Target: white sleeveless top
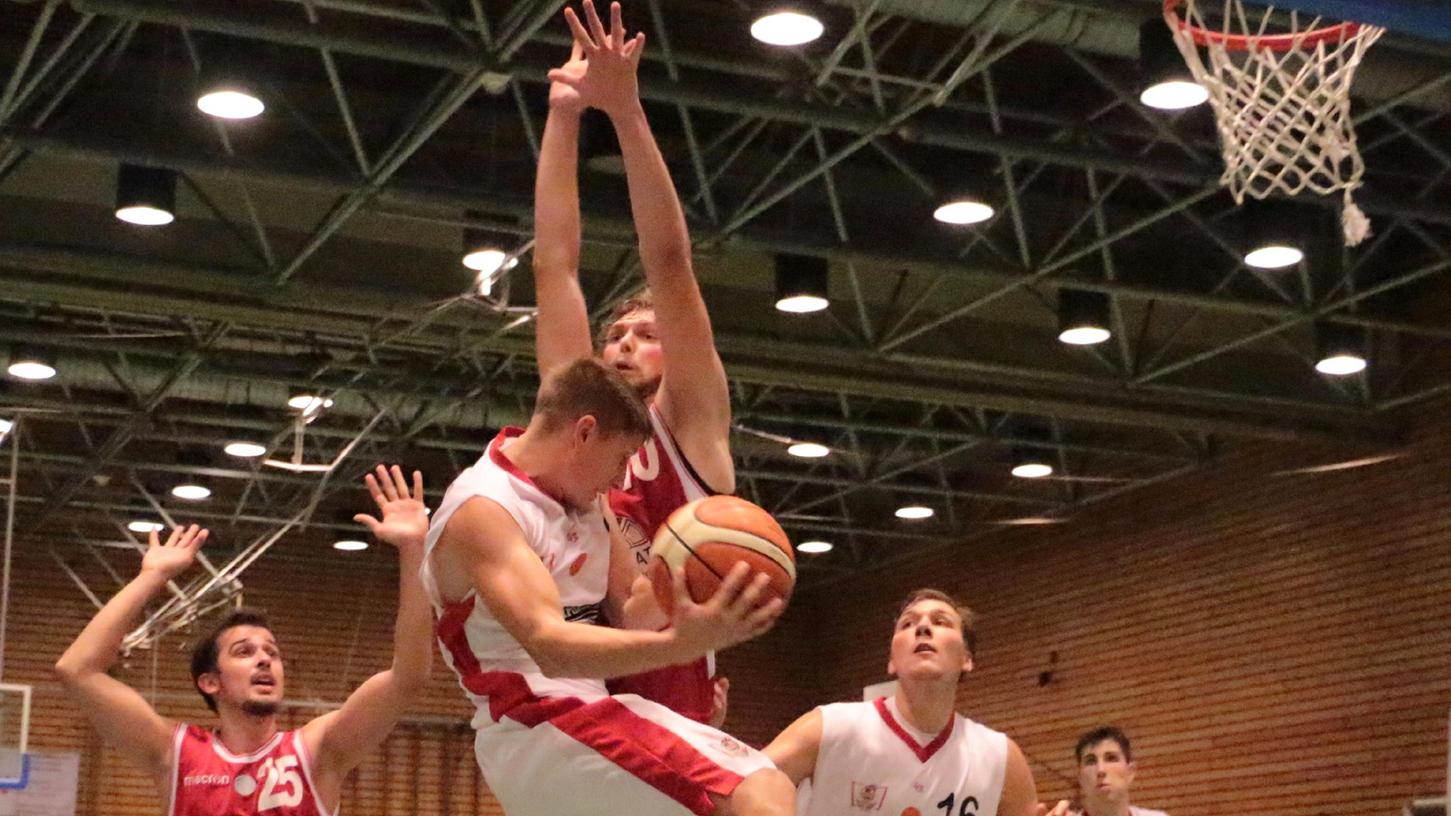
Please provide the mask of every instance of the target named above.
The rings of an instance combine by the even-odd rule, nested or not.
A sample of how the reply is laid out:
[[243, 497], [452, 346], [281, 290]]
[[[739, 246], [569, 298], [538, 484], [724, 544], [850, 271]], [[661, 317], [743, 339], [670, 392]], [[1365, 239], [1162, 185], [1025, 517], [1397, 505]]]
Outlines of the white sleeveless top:
[[447, 601], [441, 597], [434, 574], [433, 552], [453, 514], [470, 499], [482, 496], [500, 505], [517, 524], [529, 546], [549, 572], [558, 589], [566, 621], [599, 624], [608, 583], [610, 541], [604, 519], [597, 505], [583, 511], [573, 510], [543, 490], [509, 460], [504, 452], [523, 429], [507, 427], [493, 440], [478, 461], [455, 478], [431, 519], [421, 576], [438, 615], [437, 634], [444, 657], [478, 711], [474, 721], [475, 728], [497, 721], [513, 707], [547, 698], [570, 697], [593, 700], [607, 695], [602, 679], [547, 678], [521, 645], [492, 615], [473, 589], [462, 599]]
[[956, 714], [940, 735], [920, 735], [904, 725], [887, 697], [868, 702], [821, 705], [823, 732], [808, 798], [796, 809], [803, 816], [842, 816], [846, 814], [880, 813], [886, 816], [914, 813], [924, 816], [995, 816], [1003, 786], [1007, 755], [1007, 736]]

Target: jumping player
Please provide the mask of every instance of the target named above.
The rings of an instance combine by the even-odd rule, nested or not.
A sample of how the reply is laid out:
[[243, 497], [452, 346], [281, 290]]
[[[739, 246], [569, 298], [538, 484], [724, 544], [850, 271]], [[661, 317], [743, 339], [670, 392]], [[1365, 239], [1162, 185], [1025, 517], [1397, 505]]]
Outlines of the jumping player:
[[716, 730], [635, 695], [609, 696], [602, 678], [681, 663], [759, 635], [771, 627], [783, 607], [779, 599], [760, 604], [767, 578], [760, 574], [747, 586], [748, 567], [740, 563], [707, 603], [693, 604], [678, 572], [674, 615], [667, 630], [618, 629], [593, 624], [605, 614], [620, 621], [634, 574], [626, 544], [606, 528], [602, 494], [623, 479], [625, 464], [651, 429], [644, 404], [619, 372], [595, 359], [581, 357], [544, 377], [528, 428], [503, 429], [476, 463], [453, 481], [431, 523], [423, 575], [439, 614], [438, 634], [443, 653], [477, 711], [475, 753], [486, 780], [509, 816], [615, 813], [649, 816], [714, 813], [789, 816], [795, 799], [791, 783], [764, 756]]
[[418, 575], [427, 527], [420, 473], [414, 473], [412, 491], [397, 465], [389, 471], [380, 465], [365, 481], [382, 517], [357, 516], [377, 537], [397, 547], [400, 561], [400, 587], [392, 666], [363, 682], [339, 709], [320, 716], [293, 731], [279, 731], [277, 717], [284, 695], [284, 659], [265, 618], [256, 612], [234, 611], [198, 644], [191, 661], [195, 687], [219, 719], [215, 729], [175, 722], [159, 715], [138, 692], [108, 675], [124, 636], [150, 599], [190, 567], [209, 532], [194, 525], [174, 530], [164, 544], [153, 531], [139, 574], [100, 610], [55, 665], [63, 684], [104, 738], [152, 776], [171, 816], [329, 816], [336, 814], [346, 775], [385, 740], [407, 705], [426, 683], [432, 663], [430, 609]]
[[[692, 500], [735, 490], [735, 473], [729, 445], [731, 406], [725, 370], [717, 353], [710, 321], [693, 271], [691, 245], [684, 215], [668, 170], [652, 134], [638, 94], [636, 71], [644, 44], [643, 33], [627, 40], [619, 3], [611, 4], [611, 30], [606, 31], [590, 0], [584, 0], [584, 24], [571, 8], [564, 12], [576, 41], [570, 62], [551, 72], [550, 111], [544, 132], [536, 188], [536, 240], [534, 271], [539, 308], [536, 353], [541, 373], [596, 351], [578, 278], [580, 239], [577, 161], [581, 111], [597, 107], [611, 118], [622, 152], [647, 293], [618, 303], [600, 337], [600, 358], [620, 372], [649, 404], [650, 435], [630, 459], [624, 482], [609, 493], [609, 502], [638, 569], [644, 570], [654, 533], [672, 511]], [[689, 664], [611, 681], [611, 690], [642, 694], [694, 719], [719, 725], [724, 716], [725, 682], [714, 680], [714, 654]]]

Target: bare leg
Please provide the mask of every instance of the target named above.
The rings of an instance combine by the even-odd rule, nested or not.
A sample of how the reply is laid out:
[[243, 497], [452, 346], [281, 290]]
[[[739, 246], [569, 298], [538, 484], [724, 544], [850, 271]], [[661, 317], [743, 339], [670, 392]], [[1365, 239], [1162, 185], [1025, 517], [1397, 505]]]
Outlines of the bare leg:
[[717, 816], [793, 816], [795, 809], [795, 787], [784, 773], [775, 769], [763, 769], [750, 775], [738, 785], [729, 798], [716, 800]]

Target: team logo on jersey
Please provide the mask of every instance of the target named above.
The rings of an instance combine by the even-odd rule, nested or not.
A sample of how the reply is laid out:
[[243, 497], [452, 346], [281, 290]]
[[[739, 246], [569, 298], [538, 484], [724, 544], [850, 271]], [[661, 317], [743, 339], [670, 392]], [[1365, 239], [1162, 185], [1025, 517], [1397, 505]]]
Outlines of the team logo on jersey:
[[588, 558], [588, 553], [582, 553], [575, 558], [568, 568], [568, 573], [572, 576], [576, 575], [580, 572]]
[[748, 749], [735, 739], [727, 735], [723, 735], [719, 743], [720, 748], [729, 754], [741, 757], [748, 755]]
[[624, 515], [618, 515], [617, 520], [619, 531], [633, 554], [638, 567], [643, 568], [648, 562], [651, 542], [642, 529], [633, 519]]
[[876, 784], [862, 784], [853, 780], [852, 784], [851, 801], [853, 809], [865, 811], [879, 811], [885, 801], [887, 790], [887, 786]]
[[188, 775], [183, 777], [183, 786], [187, 787], [199, 785], [212, 786], [224, 786], [232, 783], [232, 777], [228, 774], [197, 774], [195, 775]]
[[233, 786], [236, 793], [243, 797], [249, 797], [257, 790], [257, 780], [251, 776], [246, 774], [239, 774], [236, 778]]
[[917, 808], [909, 806], [902, 811], [901, 816], [921, 816], [921, 812]]

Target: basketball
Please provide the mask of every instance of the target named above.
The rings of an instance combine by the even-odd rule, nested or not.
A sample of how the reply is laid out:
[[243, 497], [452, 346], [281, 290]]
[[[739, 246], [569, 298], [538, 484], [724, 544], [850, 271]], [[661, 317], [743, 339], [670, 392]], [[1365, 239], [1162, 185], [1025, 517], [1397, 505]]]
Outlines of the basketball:
[[794, 551], [779, 523], [765, 510], [743, 499], [721, 495], [697, 500], [677, 508], [658, 529], [652, 545], [649, 574], [657, 600], [668, 615], [673, 610], [674, 596], [670, 567], [683, 569], [690, 597], [697, 603], [707, 601], [738, 562], [745, 562], [756, 573], [766, 573], [770, 578], [762, 602], [775, 597], [788, 602], [796, 579]]

